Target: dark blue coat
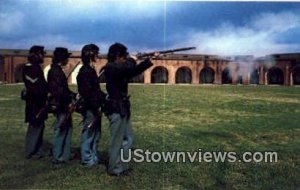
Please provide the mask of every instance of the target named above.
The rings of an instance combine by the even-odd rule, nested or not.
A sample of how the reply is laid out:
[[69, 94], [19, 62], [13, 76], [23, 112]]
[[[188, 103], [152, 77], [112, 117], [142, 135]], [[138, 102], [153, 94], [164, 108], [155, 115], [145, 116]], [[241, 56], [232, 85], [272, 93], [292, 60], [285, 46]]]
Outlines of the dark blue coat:
[[[123, 115], [130, 114], [126, 112], [130, 112], [130, 108], [125, 106], [130, 106], [130, 103], [127, 97], [128, 97], [128, 83], [130, 79], [140, 74], [153, 65], [149, 59], [146, 59], [146, 60], [137, 65], [133, 63], [128, 61], [122, 64], [118, 64], [113, 62], [109, 62], [105, 67], [104, 72], [106, 80], [106, 86], [107, 92], [109, 96], [109, 101], [106, 110], [108, 114], [115, 113], [120, 113]], [[121, 113], [122, 112], [126, 113]]]
[[72, 101], [72, 96], [75, 96], [73, 92], [69, 89], [67, 79], [62, 69], [58, 64], [54, 63], [52, 63], [51, 67], [48, 73], [48, 90], [51, 95], [50, 97], [51, 101], [51, 103], [56, 105], [57, 109], [57, 111], [62, 112], [67, 112], [68, 108], [68, 106]]
[[47, 114], [43, 115], [38, 122], [36, 119], [36, 116], [41, 110], [42, 109], [46, 107], [47, 95], [47, 84], [45, 80], [43, 72], [39, 64], [26, 63], [24, 67], [23, 72], [23, 79], [26, 89], [26, 99], [25, 118], [25, 122], [30, 122], [28, 123], [34, 124], [43, 120], [47, 119]]
[[79, 71], [79, 72], [77, 76], [77, 81], [78, 91], [84, 101], [84, 105], [86, 109], [91, 110], [94, 114], [98, 114], [98, 110], [101, 105], [103, 105], [105, 99], [105, 95], [106, 94], [101, 91], [100, 86], [98, 82], [98, 78], [95, 69], [93, 69], [90, 65], [86, 64], [84, 64]]

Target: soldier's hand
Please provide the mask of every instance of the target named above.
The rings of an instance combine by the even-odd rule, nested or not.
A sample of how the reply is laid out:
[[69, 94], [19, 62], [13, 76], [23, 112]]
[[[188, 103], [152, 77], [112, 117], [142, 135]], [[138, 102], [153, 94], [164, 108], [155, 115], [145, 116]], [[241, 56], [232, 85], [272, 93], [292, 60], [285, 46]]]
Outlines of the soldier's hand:
[[81, 97], [79, 93], [77, 93], [76, 96], [76, 100], [79, 100]]
[[161, 54], [159, 52], [155, 52], [153, 56], [151, 57], [156, 58]]
[[155, 52], [150, 58], [150, 60], [151, 62], [153, 58], [155, 58], [159, 57], [160, 53], [159, 52]]
[[135, 61], [139, 60], [138, 59], [138, 57], [134, 55], [130, 55], [129, 58], [131, 58]]
[[68, 111], [72, 113], [75, 111], [75, 105], [73, 104], [69, 104], [68, 107]]

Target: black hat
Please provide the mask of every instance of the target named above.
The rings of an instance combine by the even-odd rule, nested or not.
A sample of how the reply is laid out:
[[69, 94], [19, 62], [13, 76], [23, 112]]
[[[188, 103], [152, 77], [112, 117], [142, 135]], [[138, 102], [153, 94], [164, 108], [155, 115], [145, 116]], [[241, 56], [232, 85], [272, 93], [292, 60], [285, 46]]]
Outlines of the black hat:
[[31, 47], [29, 51], [29, 53], [35, 53], [33, 54], [41, 53], [45, 54], [46, 52], [44, 50], [44, 46], [41, 46], [35, 45]]
[[94, 44], [89, 44], [89, 45], [91, 49], [92, 50], [98, 52], [100, 51], [98, 50], [100, 50], [98, 46]]
[[129, 54], [127, 52], [127, 47], [120, 43], [116, 43], [112, 45], [109, 47], [109, 52], [108, 52], [109, 54], [120, 55], [125, 55]]
[[54, 59], [55, 57], [58, 61], [62, 61], [68, 58], [69, 58], [69, 56], [73, 53], [69, 53], [67, 48], [61, 47], [57, 47], [54, 51], [53, 56], [54, 54]]
[[99, 53], [99, 47], [97, 45], [93, 44], [87, 44], [89, 45], [85, 45], [82, 49], [81, 54], [82, 57], [89, 57], [95, 55]]

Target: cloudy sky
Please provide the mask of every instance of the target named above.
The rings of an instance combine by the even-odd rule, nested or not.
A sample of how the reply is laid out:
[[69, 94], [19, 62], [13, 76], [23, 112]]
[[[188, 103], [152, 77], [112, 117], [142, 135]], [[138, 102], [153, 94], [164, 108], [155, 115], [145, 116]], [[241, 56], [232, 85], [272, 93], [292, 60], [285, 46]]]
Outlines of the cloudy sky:
[[121, 1], [93, 0], [0, 0], [0, 49], [27, 49], [34, 44], [43, 44], [49, 51], [60, 45], [71, 50], [80, 50], [84, 44], [93, 43], [99, 45], [102, 53], [106, 53], [109, 46], [116, 41], [126, 44], [131, 52], [141, 52], [159, 49], [168, 49], [189, 46], [194, 46], [198, 49], [189, 53], [228, 55], [252, 55], [259, 56], [276, 53], [300, 52], [300, 2], [217, 2], [185, 1], [165, 1], [125, 0]]

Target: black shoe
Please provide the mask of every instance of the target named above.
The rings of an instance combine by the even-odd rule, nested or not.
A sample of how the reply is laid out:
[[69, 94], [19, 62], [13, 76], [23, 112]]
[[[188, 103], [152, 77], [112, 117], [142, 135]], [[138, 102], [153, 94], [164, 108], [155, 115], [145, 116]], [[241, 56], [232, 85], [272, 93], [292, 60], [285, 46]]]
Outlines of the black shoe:
[[53, 159], [52, 164], [57, 165], [64, 164], [66, 162], [64, 161], [58, 160], [54, 160]]
[[124, 174], [122, 174], [123, 172], [119, 173], [108, 173], [108, 175], [115, 177], [120, 177]]
[[133, 170], [134, 169], [130, 168], [128, 169], [123, 171], [119, 173], [109, 173], [109, 172], [107, 173], [111, 176], [119, 177], [124, 176], [129, 176], [130, 174]]
[[26, 155], [25, 158], [27, 159], [31, 159], [35, 160], [43, 158], [45, 156], [42, 154], [32, 154], [34, 155], [30, 154], [32, 155]]
[[44, 155], [42, 154], [39, 154], [32, 156], [37, 159], [45, 158], [44, 157]]
[[79, 158], [79, 156], [75, 153], [71, 153], [69, 160], [70, 161], [74, 160], [78, 160]]
[[128, 176], [132, 173], [133, 169], [131, 168], [128, 169], [122, 172], [124, 176], [125, 175]]
[[84, 166], [88, 167], [92, 167], [98, 165], [98, 162], [88, 163], [82, 163], [84, 162], [80, 163]]
[[32, 155], [30, 154], [31, 155], [26, 155], [25, 158], [27, 159], [31, 159]]

